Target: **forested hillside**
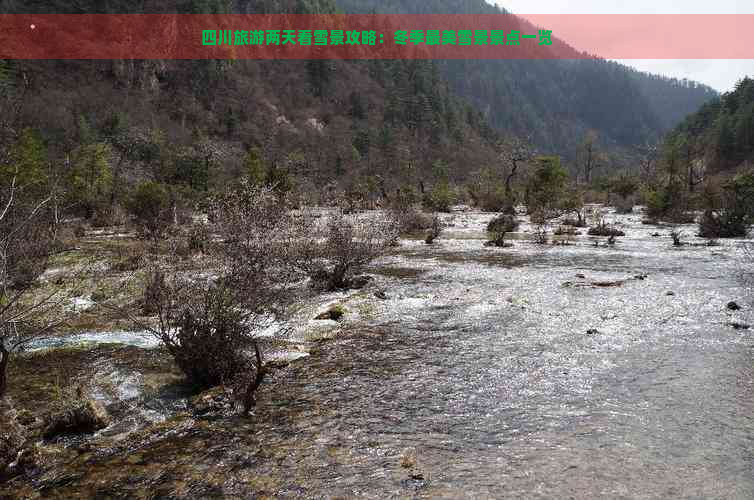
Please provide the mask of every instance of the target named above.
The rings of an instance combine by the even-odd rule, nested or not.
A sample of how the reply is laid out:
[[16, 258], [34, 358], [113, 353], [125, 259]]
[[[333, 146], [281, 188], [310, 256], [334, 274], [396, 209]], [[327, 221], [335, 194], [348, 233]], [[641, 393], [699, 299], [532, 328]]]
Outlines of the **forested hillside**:
[[[572, 166], [587, 144], [599, 143], [600, 151], [618, 150], [657, 140], [661, 133], [715, 94], [710, 88], [642, 73], [616, 63], [597, 60], [528, 61], [147, 61], [120, 60], [112, 61], [21, 61], [4, 63], [4, 81], [11, 90], [3, 118], [7, 137], [18, 137], [25, 128], [43, 145], [51, 161], [75, 170], [81, 157], [97, 150], [114, 179], [109, 197], [114, 204], [120, 190], [146, 178], [203, 192], [238, 178], [259, 161], [273, 178], [288, 174], [307, 193], [322, 193], [333, 180], [343, 189], [358, 190], [375, 199], [405, 183], [414, 186], [443, 177], [464, 180], [479, 169], [496, 166], [507, 147], [501, 137], [517, 136], [531, 141], [540, 152], [562, 155]], [[341, 12], [420, 13], [500, 13], [482, 0], [433, 0], [428, 2], [359, 0], [223, 0], [75, 2], [2, 0], [0, 12], [55, 13], [171, 12], [192, 13], [324, 13]]]
[[[540, 149], [572, 158], [588, 130], [597, 130], [603, 145], [628, 147], [657, 140], [662, 134], [716, 95], [714, 90], [704, 85], [643, 73], [617, 63], [595, 59], [591, 60], [500, 60], [494, 61], [460, 60], [438, 61], [444, 75], [458, 94], [468, 99], [483, 112], [495, 128], [530, 138]], [[350, 13], [463, 14], [498, 14], [504, 12], [482, 0], [436, 0], [420, 2], [412, 0], [338, 0], [338, 5]]]
[[668, 135], [665, 145], [668, 150], [696, 164], [698, 169], [714, 174], [734, 169], [747, 162], [754, 160], [754, 80], [747, 77], [738, 82], [734, 90], [704, 105], [695, 113], [689, 116]]
[[[421, 180], [442, 176], [463, 177], [469, 165], [477, 168], [497, 162], [497, 135], [479, 112], [453, 95], [432, 61], [203, 61], [114, 61], [21, 61], [5, 63], [5, 83], [13, 89], [3, 119], [18, 135], [25, 129], [45, 147], [46, 153], [58, 167], [74, 170], [87, 163], [86, 157], [96, 150], [113, 180], [110, 194], [102, 196], [115, 199], [122, 180], [132, 184], [146, 178], [195, 191], [211, 190], [239, 177], [260, 162], [264, 169], [274, 169], [276, 174], [292, 177], [304, 193], [322, 193], [333, 180], [342, 188], [362, 191], [374, 199], [402, 184], [417, 186]], [[217, 1], [165, 2], [141, 6], [138, 11], [218, 12], [334, 12], [335, 6], [328, 2], [295, 1], [283, 2], [254, 0], [229, 7]], [[11, 11], [66, 12], [74, 7], [49, 1], [23, 7], [16, 5]], [[95, 1], [87, 11], [134, 11], [134, 7], [110, 3], [106, 10]]]

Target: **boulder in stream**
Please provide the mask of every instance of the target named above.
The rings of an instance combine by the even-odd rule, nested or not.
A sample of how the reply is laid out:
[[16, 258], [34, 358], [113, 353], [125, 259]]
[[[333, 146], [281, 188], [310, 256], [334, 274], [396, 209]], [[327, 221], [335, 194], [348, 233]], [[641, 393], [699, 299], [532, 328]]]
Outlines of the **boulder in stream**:
[[727, 324], [736, 330], [748, 330], [752, 327], [748, 324], [736, 322], [731, 322]]
[[230, 392], [223, 386], [217, 386], [204, 391], [190, 399], [190, 405], [195, 414], [200, 415], [220, 414], [232, 411], [234, 404]]
[[102, 405], [98, 401], [91, 399], [74, 399], [68, 407], [48, 417], [43, 434], [45, 438], [49, 439], [63, 434], [78, 433], [91, 433], [106, 427], [110, 422], [110, 416]]
[[348, 288], [355, 289], [359, 289], [363, 288], [369, 284], [373, 280], [373, 276], [364, 275], [360, 275], [352, 278], [348, 281]]
[[343, 306], [339, 305], [335, 305], [326, 311], [320, 314], [315, 317], [316, 320], [332, 320], [337, 321], [341, 319], [345, 314], [346, 310]]
[[741, 308], [735, 301], [731, 301], [726, 306], [728, 310], [735, 311], [740, 310]]

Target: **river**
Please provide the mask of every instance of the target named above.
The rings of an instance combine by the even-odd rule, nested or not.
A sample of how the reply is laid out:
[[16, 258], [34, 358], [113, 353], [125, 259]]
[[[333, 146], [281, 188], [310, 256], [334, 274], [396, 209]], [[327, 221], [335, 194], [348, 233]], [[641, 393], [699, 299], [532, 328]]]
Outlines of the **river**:
[[[538, 246], [525, 239], [533, 227], [525, 223], [509, 249], [483, 248], [484, 228], [491, 215], [460, 212], [435, 246], [411, 239], [372, 269], [389, 298], [381, 301], [366, 293], [342, 297], [354, 316], [336, 337], [274, 375], [262, 389], [254, 418], [201, 419], [180, 413], [146, 438], [108, 438], [107, 451], [80, 451], [68, 456], [62, 472], [51, 467], [24, 490], [60, 495], [165, 496], [171, 497], [250, 496], [333, 498], [754, 498], [754, 334], [730, 324], [754, 323], [754, 300], [744, 278], [747, 265], [739, 241], [726, 240], [714, 247], [693, 236], [694, 226], [683, 226], [689, 246], [672, 248], [668, 227], [641, 225], [639, 215], [608, 215], [628, 233], [613, 246], [594, 246], [594, 238], [579, 235], [569, 246]], [[731, 312], [725, 305], [735, 300], [743, 309]]]

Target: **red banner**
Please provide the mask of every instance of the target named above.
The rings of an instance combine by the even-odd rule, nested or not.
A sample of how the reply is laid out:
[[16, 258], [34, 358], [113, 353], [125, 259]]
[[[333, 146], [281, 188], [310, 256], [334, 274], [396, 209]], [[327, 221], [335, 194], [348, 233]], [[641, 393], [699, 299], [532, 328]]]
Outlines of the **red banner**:
[[190, 15], [184, 14], [60, 15], [0, 14], [0, 59], [407, 59], [570, 59], [598, 57], [623, 59], [754, 59], [754, 15], [526, 15], [522, 16], [504, 15]]

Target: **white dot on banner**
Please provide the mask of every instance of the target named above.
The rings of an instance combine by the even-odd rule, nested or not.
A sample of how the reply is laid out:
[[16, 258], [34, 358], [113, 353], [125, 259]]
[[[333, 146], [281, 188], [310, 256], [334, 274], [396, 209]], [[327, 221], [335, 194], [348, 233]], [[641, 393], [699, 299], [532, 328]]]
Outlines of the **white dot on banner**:
[[31, 24], [30, 27], [33, 31], [36, 27], [34, 24]]

